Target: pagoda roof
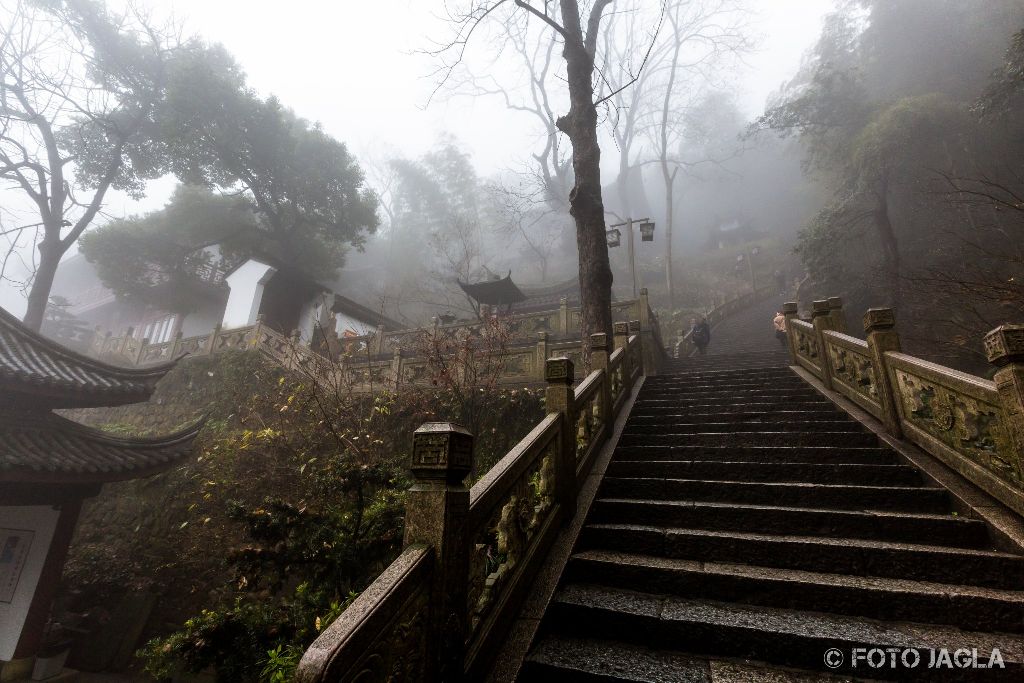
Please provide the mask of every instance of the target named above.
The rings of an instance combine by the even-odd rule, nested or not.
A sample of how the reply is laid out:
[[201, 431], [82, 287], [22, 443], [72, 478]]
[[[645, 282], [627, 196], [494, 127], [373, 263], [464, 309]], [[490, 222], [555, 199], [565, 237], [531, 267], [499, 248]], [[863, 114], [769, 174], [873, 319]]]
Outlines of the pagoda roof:
[[491, 305], [505, 305], [520, 302], [527, 298], [513, 282], [509, 273], [504, 278], [473, 283], [464, 283], [457, 280], [458, 285], [466, 294], [479, 303]]
[[16, 403], [25, 396], [37, 404], [43, 404], [52, 408], [110, 406], [129, 404], [147, 400], [153, 392], [157, 383], [173, 366], [175, 361], [142, 369], [127, 369], [101, 362], [71, 350], [27, 328], [14, 316], [0, 307], [0, 402]]
[[171, 435], [157, 438], [122, 438], [94, 429], [47, 411], [0, 410], [0, 482], [19, 482], [37, 484], [76, 484], [112, 482], [144, 477], [166, 469], [182, 461], [191, 452], [192, 444], [202, 425], [202, 421]]

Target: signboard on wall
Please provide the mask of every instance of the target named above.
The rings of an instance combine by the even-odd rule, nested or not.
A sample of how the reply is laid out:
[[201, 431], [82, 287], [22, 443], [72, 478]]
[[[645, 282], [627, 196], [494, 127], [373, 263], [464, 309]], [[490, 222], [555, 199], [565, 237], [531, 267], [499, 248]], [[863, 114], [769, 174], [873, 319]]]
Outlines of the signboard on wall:
[[8, 661], [12, 659], [31, 605], [60, 514], [60, 510], [50, 506], [0, 506], [0, 661]]
[[13, 601], [16, 591], [34, 535], [34, 531], [23, 529], [10, 529], [0, 528], [0, 602], [9, 604]]

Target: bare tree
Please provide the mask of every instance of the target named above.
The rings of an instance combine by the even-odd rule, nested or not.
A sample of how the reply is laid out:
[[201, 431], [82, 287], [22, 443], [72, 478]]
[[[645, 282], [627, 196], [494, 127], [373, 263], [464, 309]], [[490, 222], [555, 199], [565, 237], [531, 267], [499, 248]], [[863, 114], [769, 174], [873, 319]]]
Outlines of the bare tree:
[[555, 40], [561, 40], [569, 99], [569, 110], [555, 120], [556, 128], [568, 137], [572, 146], [573, 187], [569, 195], [569, 211], [575, 221], [579, 261], [582, 302], [582, 332], [584, 337], [595, 332], [611, 333], [611, 291], [612, 277], [605, 234], [604, 206], [602, 196], [598, 131], [598, 106], [609, 97], [595, 97], [595, 69], [598, 41], [605, 12], [614, 0], [593, 0], [588, 10], [576, 0], [536, 3], [525, 0], [472, 0], [451, 16], [455, 34], [431, 53], [441, 60], [438, 72], [441, 87], [461, 64], [467, 48], [475, 33], [489, 20], [498, 20], [505, 26], [520, 25], [527, 20], [540, 22], [542, 27], [554, 32]]
[[5, 16], [0, 47], [0, 184], [16, 190], [35, 210], [39, 221], [6, 229], [15, 240], [31, 229], [41, 237], [35, 241], [38, 257], [29, 293], [25, 323], [37, 331], [41, 326], [54, 276], [60, 260], [97, 216], [110, 189], [119, 189], [140, 197], [146, 178], [159, 176], [158, 151], [148, 143], [154, 111], [160, 98], [166, 58], [173, 48], [173, 32], [155, 27], [144, 15], [131, 9], [128, 15], [116, 18], [91, 0], [66, 0], [39, 6], [18, 0], [0, 6], [0, 15]]

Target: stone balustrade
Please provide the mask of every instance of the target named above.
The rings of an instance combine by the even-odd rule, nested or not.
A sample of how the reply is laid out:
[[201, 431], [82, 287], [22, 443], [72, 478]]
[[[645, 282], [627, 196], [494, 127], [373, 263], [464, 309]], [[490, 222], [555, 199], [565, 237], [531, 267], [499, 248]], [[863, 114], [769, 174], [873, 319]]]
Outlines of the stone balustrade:
[[404, 551], [309, 647], [298, 666], [297, 682], [453, 681], [485, 679], [557, 535], [575, 514], [578, 492], [644, 370], [643, 337], [616, 325], [615, 351], [610, 354], [606, 334], [596, 334], [589, 340], [594, 370], [574, 389], [575, 371], [573, 360], [566, 357], [544, 359], [547, 414], [536, 427], [470, 489], [463, 484], [472, 467], [473, 436], [459, 426], [446, 423], [427, 423], [414, 433], [411, 469], [416, 480], [407, 497]]
[[840, 299], [813, 302], [811, 323], [798, 319], [796, 303], [785, 304], [791, 361], [815, 376], [828, 388], [848, 398], [866, 412], [880, 420], [894, 437], [907, 439], [933, 455], [1018, 513], [1024, 513], [1024, 325], [1004, 325], [985, 335], [984, 344], [989, 361], [999, 368], [991, 381], [902, 353], [892, 309], [870, 308], [862, 318], [866, 341], [847, 335]]
[[[428, 351], [448, 347], [452, 350], [495, 333], [484, 321], [390, 332], [379, 330], [371, 335], [339, 338], [332, 359], [300, 343], [295, 335], [286, 336], [266, 325], [261, 316], [255, 325], [225, 330], [218, 326], [209, 334], [184, 338], [179, 333], [172, 341], [156, 344], [134, 338], [130, 329], [124, 337], [96, 336], [90, 352], [97, 357], [116, 356], [128, 365], [141, 366], [165, 362], [187, 355], [204, 355], [231, 350], [257, 350], [286, 367], [294, 369], [314, 369], [323, 376], [341, 372], [340, 382], [356, 391], [395, 390], [402, 385], [430, 385], [435, 368]], [[501, 384], [539, 383], [544, 381], [545, 363], [548, 358], [564, 356], [572, 359], [578, 371], [582, 371], [582, 351], [579, 336], [580, 309], [568, 307], [564, 298], [558, 310], [509, 316], [500, 320], [503, 340], [492, 345], [478, 343], [472, 358], [461, 359], [464, 365], [486, 363]], [[655, 374], [665, 358], [657, 316], [649, 307], [647, 289], [642, 289], [640, 299], [613, 303], [613, 318], [622, 324], [632, 321], [644, 341], [644, 369], [647, 374]]]

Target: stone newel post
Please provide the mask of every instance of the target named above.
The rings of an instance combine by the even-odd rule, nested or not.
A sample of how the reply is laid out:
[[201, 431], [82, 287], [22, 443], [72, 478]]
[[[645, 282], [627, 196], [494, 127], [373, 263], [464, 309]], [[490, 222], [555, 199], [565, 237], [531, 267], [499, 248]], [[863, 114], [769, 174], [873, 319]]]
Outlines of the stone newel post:
[[899, 337], [895, 329], [894, 314], [892, 308], [870, 308], [863, 317], [863, 325], [871, 358], [879, 400], [883, 409], [882, 420], [890, 434], [898, 438], [902, 437], [902, 432], [897, 401], [898, 397], [894, 391], [884, 354], [888, 351], [899, 352], [901, 348]]
[[631, 359], [627, 351], [629, 335], [629, 326], [627, 322], [613, 322], [614, 342], [614, 346], [616, 350], [623, 349], [622, 368], [624, 385], [627, 391], [631, 390], [632, 384], [632, 366]]
[[565, 511], [565, 519], [570, 520], [574, 517], [576, 509], [576, 427], [577, 415], [575, 405], [573, 384], [574, 378], [574, 366], [571, 360], [565, 357], [547, 359], [545, 366], [545, 378], [547, 382], [545, 401], [547, 413], [557, 412], [561, 414], [561, 441], [556, 466], [556, 474], [555, 497]]
[[463, 427], [450, 423], [426, 423], [414, 432], [411, 468], [415, 481], [407, 496], [404, 544], [427, 544], [434, 549], [433, 581], [430, 592], [429, 623], [423, 626], [427, 629], [427, 680], [457, 681], [462, 679], [468, 621], [469, 540], [466, 527], [469, 508], [469, 489], [462, 483], [471, 470], [473, 455], [473, 436]]
[[564, 336], [570, 333], [570, 326], [568, 305], [568, 301], [567, 297], [560, 297], [558, 323], [559, 333]]
[[823, 332], [833, 329], [833, 318], [828, 300], [819, 300], [812, 303], [812, 321], [817, 338], [819, 350], [819, 362], [822, 372], [822, 382], [827, 389], [833, 390], [832, 371]]
[[1003, 325], [988, 333], [983, 340], [988, 361], [999, 368], [993, 378], [996, 384], [1007, 425], [1015, 450], [1016, 460], [1015, 465], [1017, 478], [1024, 479], [1024, 324], [1009, 324]]
[[596, 333], [591, 335], [590, 344], [592, 364], [594, 370], [601, 369], [605, 372], [601, 380], [599, 409], [602, 428], [601, 438], [605, 438], [612, 427], [610, 420], [611, 414], [611, 400], [609, 366], [609, 349], [606, 333]]
[[829, 307], [830, 315], [832, 319], [833, 330], [844, 334], [848, 332], [846, 317], [843, 308], [842, 298], [838, 297], [829, 297], [827, 300]]
[[538, 333], [538, 339], [536, 353], [536, 365], [539, 369], [540, 380], [546, 379], [546, 373], [545, 366], [548, 355], [549, 333], [544, 331]]
[[785, 302], [782, 311], [784, 315], [787, 335], [787, 348], [789, 352], [791, 365], [798, 365], [796, 350], [795, 334], [793, 332], [792, 320], [799, 319], [798, 302]]

